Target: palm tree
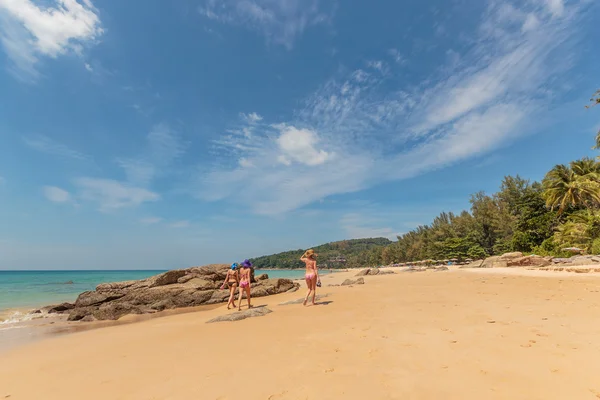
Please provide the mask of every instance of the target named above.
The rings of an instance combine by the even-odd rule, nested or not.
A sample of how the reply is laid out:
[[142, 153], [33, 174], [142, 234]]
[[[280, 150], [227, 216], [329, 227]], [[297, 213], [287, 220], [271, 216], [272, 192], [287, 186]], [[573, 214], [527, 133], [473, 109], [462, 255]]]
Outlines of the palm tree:
[[598, 168], [596, 163], [591, 164], [585, 159], [572, 162], [570, 166], [562, 164], [556, 166], [550, 171], [546, 175], [542, 182], [544, 189], [544, 196], [546, 200], [546, 204], [551, 210], [558, 209], [560, 215], [568, 206], [576, 207], [581, 206], [594, 207], [600, 205], [600, 186], [597, 172]]

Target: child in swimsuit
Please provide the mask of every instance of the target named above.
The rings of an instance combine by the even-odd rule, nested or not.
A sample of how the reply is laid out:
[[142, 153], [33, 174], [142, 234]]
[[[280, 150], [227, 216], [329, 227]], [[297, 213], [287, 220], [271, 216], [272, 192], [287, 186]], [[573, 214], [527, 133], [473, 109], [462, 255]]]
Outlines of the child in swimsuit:
[[239, 299], [238, 297], [239, 304], [238, 311], [242, 310], [241, 309], [242, 297], [245, 291], [248, 303], [248, 308], [252, 308], [251, 301], [251, 285], [250, 287], [251, 279], [251, 273], [252, 263], [246, 259], [241, 265], [242, 268], [240, 272]]
[[230, 291], [230, 295], [229, 300], [227, 306], [228, 311], [231, 304], [235, 308], [236, 306], [234, 301], [234, 297], [235, 291], [239, 281], [239, 274], [237, 270], [238, 265], [237, 263], [233, 263], [230, 268], [227, 272], [224, 283], [222, 284], [221, 289], [224, 289], [226, 284], [227, 284]]
[[317, 255], [312, 249], [308, 249], [302, 256], [300, 260], [304, 262], [306, 266], [305, 280], [307, 284], [308, 290], [303, 305], [306, 306], [309, 297], [312, 293], [312, 305], [315, 305], [316, 289], [317, 285], [321, 286], [320, 285], [320, 279], [318, 275], [318, 272], [316, 260]]

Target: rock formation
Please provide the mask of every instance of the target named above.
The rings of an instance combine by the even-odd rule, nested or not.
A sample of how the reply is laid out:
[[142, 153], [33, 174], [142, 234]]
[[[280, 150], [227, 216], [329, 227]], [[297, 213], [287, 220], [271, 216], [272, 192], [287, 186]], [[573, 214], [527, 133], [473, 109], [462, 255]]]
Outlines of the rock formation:
[[[226, 302], [229, 296], [229, 289], [220, 290], [220, 287], [225, 278], [229, 266], [224, 264], [214, 264], [205, 266], [170, 271], [142, 280], [99, 284], [95, 290], [81, 293], [74, 304], [65, 303], [59, 306], [48, 307], [48, 312], [69, 313], [68, 321], [87, 320], [115, 320], [127, 314], [141, 314], [152, 313], [168, 309], [188, 307]], [[297, 288], [299, 284], [287, 279], [270, 279], [264, 274], [260, 276], [260, 281], [254, 280], [254, 271], [251, 275], [252, 284], [251, 293], [252, 297], [261, 297], [286, 292]]]

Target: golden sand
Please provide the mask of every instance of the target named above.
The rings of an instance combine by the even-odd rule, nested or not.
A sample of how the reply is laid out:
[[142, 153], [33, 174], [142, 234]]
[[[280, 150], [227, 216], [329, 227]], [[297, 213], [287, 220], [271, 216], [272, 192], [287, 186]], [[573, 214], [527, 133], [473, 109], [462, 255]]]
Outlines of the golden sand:
[[81, 399], [139, 400], [162, 399], [420, 399], [529, 399], [591, 400], [600, 398], [600, 279], [595, 276], [569, 276], [556, 273], [520, 274], [513, 269], [510, 274], [465, 271], [424, 272], [365, 277], [366, 284], [349, 287], [326, 287], [329, 283], [341, 281], [353, 273], [341, 273], [323, 278], [324, 304], [313, 307], [277, 304], [304, 296], [304, 289], [295, 293], [254, 299], [254, 306], [267, 305], [273, 312], [265, 316], [236, 322], [205, 324], [208, 319], [229, 312], [224, 307], [86, 331], [44, 340], [18, 348], [0, 356], [0, 399], [22, 400]]

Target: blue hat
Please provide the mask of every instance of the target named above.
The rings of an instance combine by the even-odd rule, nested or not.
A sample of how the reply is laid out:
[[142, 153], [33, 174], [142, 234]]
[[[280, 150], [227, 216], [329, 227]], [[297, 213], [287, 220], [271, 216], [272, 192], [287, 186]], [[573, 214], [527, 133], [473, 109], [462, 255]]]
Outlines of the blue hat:
[[238, 266], [238, 264], [237, 263], [233, 263], [230, 268], [233, 270], [235, 270]]

